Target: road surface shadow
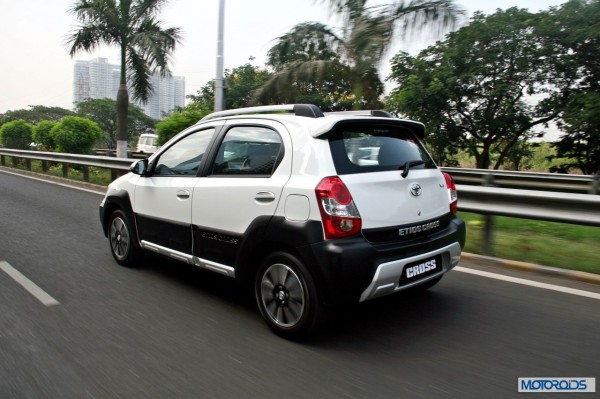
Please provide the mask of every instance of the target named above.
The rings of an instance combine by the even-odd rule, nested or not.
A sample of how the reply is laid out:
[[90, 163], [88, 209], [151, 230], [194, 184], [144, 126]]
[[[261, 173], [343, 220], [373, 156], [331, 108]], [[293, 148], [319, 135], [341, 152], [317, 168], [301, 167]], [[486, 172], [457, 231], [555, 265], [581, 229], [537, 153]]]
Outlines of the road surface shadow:
[[[351, 304], [337, 307], [331, 310], [328, 322], [320, 332], [301, 343], [315, 347], [342, 348], [349, 346], [355, 348], [358, 342], [365, 351], [384, 342], [404, 342], [407, 348], [414, 346], [415, 337], [424, 342], [432, 343], [445, 341], [449, 339], [459, 339], [469, 326], [467, 321], [469, 317], [464, 315], [473, 304], [465, 298], [457, 297], [451, 288], [442, 280], [437, 286], [423, 292], [400, 293], [362, 303]], [[231, 278], [168, 259], [159, 255], [147, 254], [143, 264], [136, 272], [157, 275], [161, 278], [196, 292], [199, 300], [208, 295], [216, 300], [239, 308], [240, 312], [260, 318], [251, 287], [243, 286]], [[271, 334], [265, 325], [265, 334]], [[234, 313], [226, 317], [235, 317]]]

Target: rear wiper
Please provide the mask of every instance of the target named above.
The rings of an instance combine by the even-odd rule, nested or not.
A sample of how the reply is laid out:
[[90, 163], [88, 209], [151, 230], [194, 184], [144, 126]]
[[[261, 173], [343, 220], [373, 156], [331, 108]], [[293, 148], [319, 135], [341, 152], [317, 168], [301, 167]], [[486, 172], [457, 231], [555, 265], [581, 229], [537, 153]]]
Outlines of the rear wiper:
[[421, 165], [425, 163], [425, 161], [421, 160], [412, 160], [414, 161], [410, 161], [406, 162], [403, 166], [402, 164], [399, 169], [402, 169], [403, 171], [401, 174], [402, 177], [405, 178], [407, 177], [410, 169], [412, 167]]

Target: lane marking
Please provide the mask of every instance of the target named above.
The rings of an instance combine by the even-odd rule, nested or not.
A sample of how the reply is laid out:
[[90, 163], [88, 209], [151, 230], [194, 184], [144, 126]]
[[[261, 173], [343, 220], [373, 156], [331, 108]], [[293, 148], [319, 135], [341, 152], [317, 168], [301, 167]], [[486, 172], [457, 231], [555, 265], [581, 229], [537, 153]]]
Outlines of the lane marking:
[[17, 270], [12, 267], [8, 262], [4, 261], [0, 261], [0, 269], [2, 270], [31, 294], [43, 304], [48, 307], [53, 306], [60, 305], [60, 303], [44, 291], [38, 286], [22, 274]]
[[531, 280], [513, 277], [479, 270], [456, 266], [453, 270], [466, 273], [499, 280], [545, 289], [595, 299], [600, 300], [600, 294], [592, 292], [576, 289], [561, 286], [552, 284], [543, 283]]
[[25, 174], [16, 173], [1, 169], [0, 168], [0, 173], [5, 173], [14, 176], [23, 177], [29, 179], [47, 183], [63, 187], [70, 188], [86, 192], [104, 196], [105, 193], [90, 189], [88, 189], [54, 181], [49, 179], [45, 179], [32, 176]]

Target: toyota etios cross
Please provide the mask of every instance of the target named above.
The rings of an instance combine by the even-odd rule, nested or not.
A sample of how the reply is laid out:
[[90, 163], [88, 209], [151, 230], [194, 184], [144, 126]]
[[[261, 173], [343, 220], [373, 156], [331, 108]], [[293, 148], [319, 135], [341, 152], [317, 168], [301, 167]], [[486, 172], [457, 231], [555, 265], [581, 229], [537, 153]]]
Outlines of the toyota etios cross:
[[137, 266], [144, 251], [153, 252], [234, 278], [253, 286], [258, 307], [268, 327], [286, 338], [301, 338], [317, 329], [333, 305], [369, 300], [410, 288], [430, 288], [458, 263], [465, 240], [465, 225], [456, 215], [457, 201], [456, 187], [452, 178], [438, 169], [421, 142], [425, 129], [421, 123], [398, 119], [382, 111], [323, 113], [315, 106], [303, 104], [247, 108], [213, 113], [173, 138], [148, 159], [136, 162], [129, 173], [110, 184], [100, 207], [100, 218], [113, 255], [120, 265]]

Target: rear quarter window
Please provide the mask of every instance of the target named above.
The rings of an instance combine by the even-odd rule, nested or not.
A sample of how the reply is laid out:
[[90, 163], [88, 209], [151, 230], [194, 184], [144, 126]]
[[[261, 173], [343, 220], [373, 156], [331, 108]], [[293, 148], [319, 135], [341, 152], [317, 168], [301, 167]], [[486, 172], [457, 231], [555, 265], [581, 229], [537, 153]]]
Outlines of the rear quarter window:
[[422, 161], [420, 165], [412, 166], [410, 169], [436, 168], [435, 164], [421, 143], [407, 127], [386, 125], [385, 126], [361, 125], [357, 126], [341, 126], [328, 138], [334, 163], [338, 174], [346, 174], [363, 173], [402, 169], [407, 162]]

